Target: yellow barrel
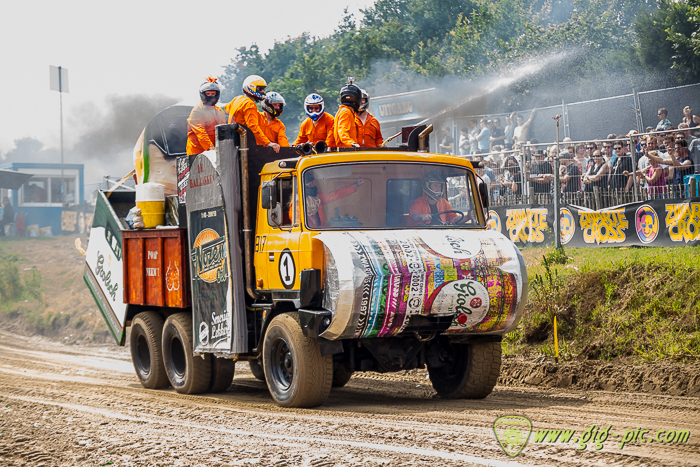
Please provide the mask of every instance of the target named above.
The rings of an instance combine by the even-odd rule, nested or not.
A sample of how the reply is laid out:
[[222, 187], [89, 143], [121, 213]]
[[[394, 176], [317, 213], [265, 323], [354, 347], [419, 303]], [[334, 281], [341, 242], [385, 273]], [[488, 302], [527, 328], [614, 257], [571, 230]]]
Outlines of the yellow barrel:
[[140, 209], [145, 228], [155, 228], [156, 226], [165, 224], [165, 204], [164, 185], [157, 183], [143, 183], [136, 186], [136, 206]]

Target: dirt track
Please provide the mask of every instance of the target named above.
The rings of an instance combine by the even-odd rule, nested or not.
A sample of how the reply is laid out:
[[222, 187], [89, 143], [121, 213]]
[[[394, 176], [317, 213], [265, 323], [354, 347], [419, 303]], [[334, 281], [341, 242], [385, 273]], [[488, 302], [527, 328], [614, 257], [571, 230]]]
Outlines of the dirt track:
[[[453, 401], [437, 399], [423, 371], [390, 375], [367, 374], [354, 376], [346, 387], [332, 392], [327, 404], [316, 410], [281, 409], [274, 404], [264, 384], [252, 378], [245, 363], [239, 363], [233, 385], [225, 394], [184, 397], [171, 390], [149, 392], [138, 384], [127, 351], [113, 346], [77, 346], [56, 344], [42, 338], [23, 338], [0, 332], [0, 465], [60, 466], [141, 465], [145, 466], [304, 465], [310, 466], [397, 465], [657, 465], [700, 466], [700, 398], [545, 389], [499, 387], [484, 401]], [[633, 443], [620, 450], [619, 439], [609, 439], [599, 452], [590, 445], [580, 452], [574, 443], [534, 443], [534, 434], [521, 454], [513, 459], [503, 454], [494, 437], [493, 421], [504, 414], [526, 415], [537, 429], [575, 429], [578, 435], [593, 424], [600, 426], [612, 425], [611, 434], [638, 427], [651, 430], [691, 430], [687, 444]]]

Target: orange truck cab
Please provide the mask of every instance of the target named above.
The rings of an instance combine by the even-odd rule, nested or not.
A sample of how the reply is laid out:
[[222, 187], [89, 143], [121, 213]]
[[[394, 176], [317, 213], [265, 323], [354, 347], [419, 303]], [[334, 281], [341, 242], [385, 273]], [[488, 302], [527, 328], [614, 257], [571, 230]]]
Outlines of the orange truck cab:
[[[289, 147], [277, 153], [255, 144], [251, 132], [235, 124], [217, 126], [216, 152], [177, 158], [180, 211], [178, 226], [138, 231], [125, 229], [119, 214], [130, 205], [121, 193], [115, 199], [116, 209], [103, 194], [95, 216], [95, 252], [107, 231], [125, 258], [114, 258], [113, 280], [107, 293], [97, 269], [96, 254], [88, 249], [85, 277], [118, 343], [123, 346], [128, 326], [134, 367], [142, 384], [150, 389], [170, 386], [183, 393], [222, 391], [230, 386], [236, 362], [247, 361], [255, 377], [265, 381], [276, 403], [286, 407], [313, 407], [324, 403], [332, 387], [344, 386], [357, 371], [391, 372], [426, 367], [435, 390], [445, 398], [484, 398], [492, 391], [500, 371], [502, 335], [516, 328], [527, 296], [527, 275], [521, 254], [508, 238], [487, 228], [488, 198], [471, 162], [461, 157], [421, 152], [428, 131], [424, 126], [406, 130], [402, 148], [348, 149], [306, 154]], [[119, 301], [111, 291], [124, 291]]]

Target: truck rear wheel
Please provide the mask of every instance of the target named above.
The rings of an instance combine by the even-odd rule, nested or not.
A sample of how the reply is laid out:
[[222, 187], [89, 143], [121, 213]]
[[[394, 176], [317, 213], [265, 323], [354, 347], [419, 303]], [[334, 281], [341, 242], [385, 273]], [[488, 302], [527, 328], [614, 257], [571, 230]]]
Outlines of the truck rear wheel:
[[445, 344], [441, 350], [440, 355], [443, 365], [436, 367], [428, 366], [429, 375], [434, 388], [441, 397], [452, 399], [460, 398], [465, 399], [482, 399], [489, 395], [495, 386], [500, 372], [501, 360], [501, 342], [489, 342], [476, 344]]
[[354, 372], [347, 369], [344, 363], [340, 362], [334, 370], [333, 374], [332, 387], [338, 388], [344, 386], [348, 383], [352, 376]]
[[255, 360], [250, 360], [249, 363], [250, 370], [255, 378], [261, 381], [265, 381], [265, 375], [264, 370], [262, 365], [259, 361]]
[[164, 365], [161, 342], [161, 338], [164, 322], [160, 315], [153, 311], [148, 311], [137, 314], [132, 321], [130, 336], [130, 348], [132, 360], [136, 373], [143, 387], [149, 389], [160, 389], [169, 386], [168, 377]]
[[168, 317], [163, 328], [162, 342], [164, 363], [170, 383], [178, 393], [187, 394], [195, 394], [205, 392], [210, 387], [211, 369], [211, 359], [208, 355], [203, 358], [193, 356], [192, 328], [191, 317], [188, 313], [177, 313]]
[[229, 359], [221, 358], [211, 355], [211, 380], [209, 388], [209, 392], [213, 393], [224, 392], [231, 386], [235, 371], [235, 362]]
[[286, 407], [315, 407], [324, 403], [330, 392], [333, 375], [333, 365], [332, 356], [321, 356], [320, 347], [316, 339], [304, 336], [299, 323], [298, 312], [280, 314], [272, 320], [265, 335], [263, 347], [263, 358], [264, 372], [269, 390], [274, 400], [280, 405]]

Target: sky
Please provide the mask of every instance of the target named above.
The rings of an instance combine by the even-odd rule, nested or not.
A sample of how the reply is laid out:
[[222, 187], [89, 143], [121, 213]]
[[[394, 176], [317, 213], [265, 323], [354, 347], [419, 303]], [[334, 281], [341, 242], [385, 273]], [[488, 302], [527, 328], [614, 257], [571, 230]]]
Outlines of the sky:
[[345, 7], [359, 19], [361, 9], [374, 4], [373, 0], [269, 0], [264, 2], [167, 0], [121, 0], [117, 2], [22, 0], [4, 0], [0, 9], [4, 24], [0, 28], [0, 56], [3, 66], [0, 76], [0, 159], [15, 147], [15, 140], [30, 137], [44, 142], [44, 149], [60, 147], [59, 93], [49, 89], [49, 66], [61, 66], [69, 71], [69, 93], [63, 95], [64, 148], [75, 142], [94, 124], [99, 129], [100, 109], [119, 96], [160, 95], [197, 103], [197, 88], [210, 75], [220, 75], [239, 48], [257, 44], [261, 51], [267, 51], [275, 42], [307, 32], [316, 37], [329, 36], [340, 23]]

